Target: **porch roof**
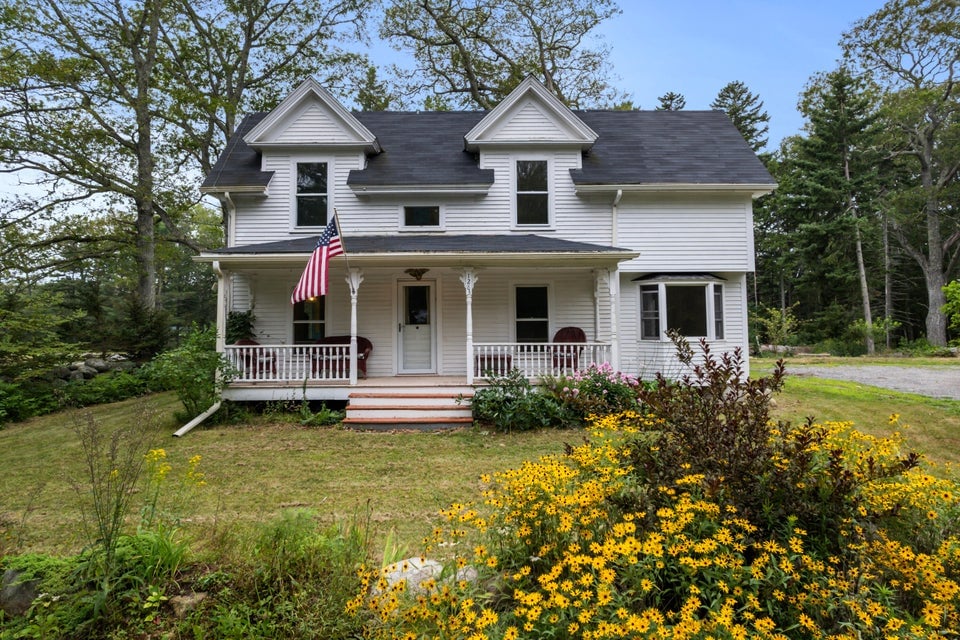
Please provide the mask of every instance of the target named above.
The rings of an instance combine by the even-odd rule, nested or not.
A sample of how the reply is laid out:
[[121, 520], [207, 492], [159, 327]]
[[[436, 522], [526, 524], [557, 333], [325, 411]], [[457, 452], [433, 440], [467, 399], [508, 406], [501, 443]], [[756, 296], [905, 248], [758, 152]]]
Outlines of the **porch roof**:
[[[383, 264], [403, 262], [409, 257], [419, 264], [498, 264], [553, 261], [601, 264], [614, 264], [637, 257], [640, 253], [626, 249], [528, 234], [493, 235], [395, 234], [344, 237], [342, 241], [348, 259], [359, 264]], [[285, 240], [224, 248], [201, 253], [197, 260], [208, 262], [238, 262], [263, 265], [297, 264], [303, 262], [316, 247], [318, 236], [304, 236]]]

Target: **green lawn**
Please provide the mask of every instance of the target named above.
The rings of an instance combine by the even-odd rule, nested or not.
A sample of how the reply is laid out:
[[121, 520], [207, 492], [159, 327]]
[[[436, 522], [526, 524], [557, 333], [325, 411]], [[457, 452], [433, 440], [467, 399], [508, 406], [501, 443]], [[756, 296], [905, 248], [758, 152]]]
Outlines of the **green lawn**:
[[[453, 501], [477, 500], [480, 474], [517, 466], [524, 460], [562, 451], [564, 443], [577, 443], [582, 436], [577, 430], [497, 435], [476, 429], [434, 433], [408, 432], [356, 432], [333, 428], [305, 428], [292, 421], [260, 420], [248, 426], [199, 427], [180, 439], [169, 436], [179, 425], [170, 417], [178, 404], [170, 393], [149, 398], [163, 425], [156, 446], [166, 448], [175, 478], [191, 456], [200, 455], [207, 483], [175, 507], [185, 529], [201, 541], [243, 530], [246, 525], [272, 519], [285, 509], [300, 507], [313, 508], [325, 518], [370, 518], [381, 541], [391, 530], [414, 551], [431, 528], [437, 511]], [[74, 483], [83, 480], [82, 457], [70, 414], [56, 414], [8, 426], [0, 435], [0, 549], [69, 552], [83, 546]], [[889, 433], [888, 415], [899, 412], [911, 446], [939, 462], [960, 463], [960, 402], [936, 400], [859, 385], [804, 377], [789, 377], [784, 392], [775, 398], [774, 417], [797, 422], [811, 414], [819, 420], [851, 419], [864, 431], [878, 435]], [[92, 412], [105, 424], [113, 425], [143, 420], [140, 400], [99, 407]], [[763, 370], [767, 363], [755, 361], [754, 370]], [[144, 502], [140, 496], [133, 496], [135, 509]]]

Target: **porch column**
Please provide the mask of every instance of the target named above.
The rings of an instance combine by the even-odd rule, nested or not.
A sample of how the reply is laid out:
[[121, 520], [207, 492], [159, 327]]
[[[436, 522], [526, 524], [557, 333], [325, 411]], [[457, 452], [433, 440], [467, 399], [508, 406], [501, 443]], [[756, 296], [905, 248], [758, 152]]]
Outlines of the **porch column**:
[[471, 268], [466, 268], [461, 271], [460, 278], [465, 290], [466, 300], [466, 341], [467, 373], [467, 384], [473, 385], [474, 377], [473, 336], [472, 301], [472, 291], [478, 279], [475, 271]]
[[217, 278], [216, 285], [217, 298], [216, 337], [216, 344], [215, 349], [217, 353], [223, 354], [225, 350], [225, 342], [226, 322], [228, 313], [227, 308], [227, 281], [226, 274], [221, 269], [219, 261], [213, 261], [212, 268]]
[[349, 383], [352, 387], [357, 384], [358, 375], [357, 330], [357, 311], [358, 289], [364, 278], [360, 269], [354, 268], [350, 268], [345, 279], [349, 288], [351, 303], [351, 309], [349, 355], [350, 359], [350, 378]]

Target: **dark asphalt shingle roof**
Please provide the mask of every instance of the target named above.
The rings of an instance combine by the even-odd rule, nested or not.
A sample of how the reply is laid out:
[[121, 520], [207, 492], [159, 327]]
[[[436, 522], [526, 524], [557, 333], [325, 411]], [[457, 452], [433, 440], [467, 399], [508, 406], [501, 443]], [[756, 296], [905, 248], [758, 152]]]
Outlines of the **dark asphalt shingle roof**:
[[358, 112], [353, 115], [376, 135], [384, 152], [369, 157], [367, 169], [351, 171], [348, 178], [349, 186], [380, 185], [447, 185], [472, 184], [493, 185], [495, 171], [488, 169], [479, 169], [476, 155], [464, 151], [464, 137], [484, 116], [484, 112]]
[[[734, 185], [773, 185], [773, 179], [725, 114], [718, 111], [580, 111], [574, 113], [599, 135], [595, 145], [583, 154], [582, 169], [570, 171], [577, 185], [713, 184]], [[352, 186], [391, 186], [493, 184], [493, 170], [479, 170], [476, 154], [464, 151], [464, 135], [487, 114], [482, 112], [358, 112], [352, 114], [377, 137], [384, 151], [369, 157], [367, 169], [351, 171], [347, 182]], [[265, 114], [255, 114], [245, 118], [202, 186], [208, 188], [267, 185], [272, 174], [260, 171], [260, 155], [243, 142], [242, 137], [261, 121]]]
[[599, 135], [595, 144], [583, 158], [582, 169], [570, 171], [576, 184], [616, 184], [631, 185], [671, 183], [688, 184], [773, 184], [773, 179], [724, 112], [718, 111], [681, 111], [597, 111], [577, 112], [578, 116]]
[[[630, 250], [528, 234], [522, 235], [397, 235], [357, 236], [343, 238], [344, 249], [348, 254], [409, 253], [582, 253], [624, 253]], [[293, 239], [219, 249], [209, 252], [215, 254], [257, 254], [310, 253], [315, 248], [318, 236], [304, 236]]]
[[266, 187], [274, 173], [261, 171], [261, 154], [249, 146], [243, 141], [243, 137], [266, 117], [267, 113], [255, 113], [244, 118], [237, 128], [200, 188], [223, 188], [245, 186], [257, 186]]

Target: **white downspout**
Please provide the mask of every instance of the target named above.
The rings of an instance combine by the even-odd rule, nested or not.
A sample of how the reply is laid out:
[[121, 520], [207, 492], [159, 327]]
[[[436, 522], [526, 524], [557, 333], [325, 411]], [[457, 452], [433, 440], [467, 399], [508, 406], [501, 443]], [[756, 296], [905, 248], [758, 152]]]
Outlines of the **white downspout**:
[[618, 207], [623, 195], [623, 189], [618, 189], [612, 203], [611, 222], [611, 246], [618, 247]]

